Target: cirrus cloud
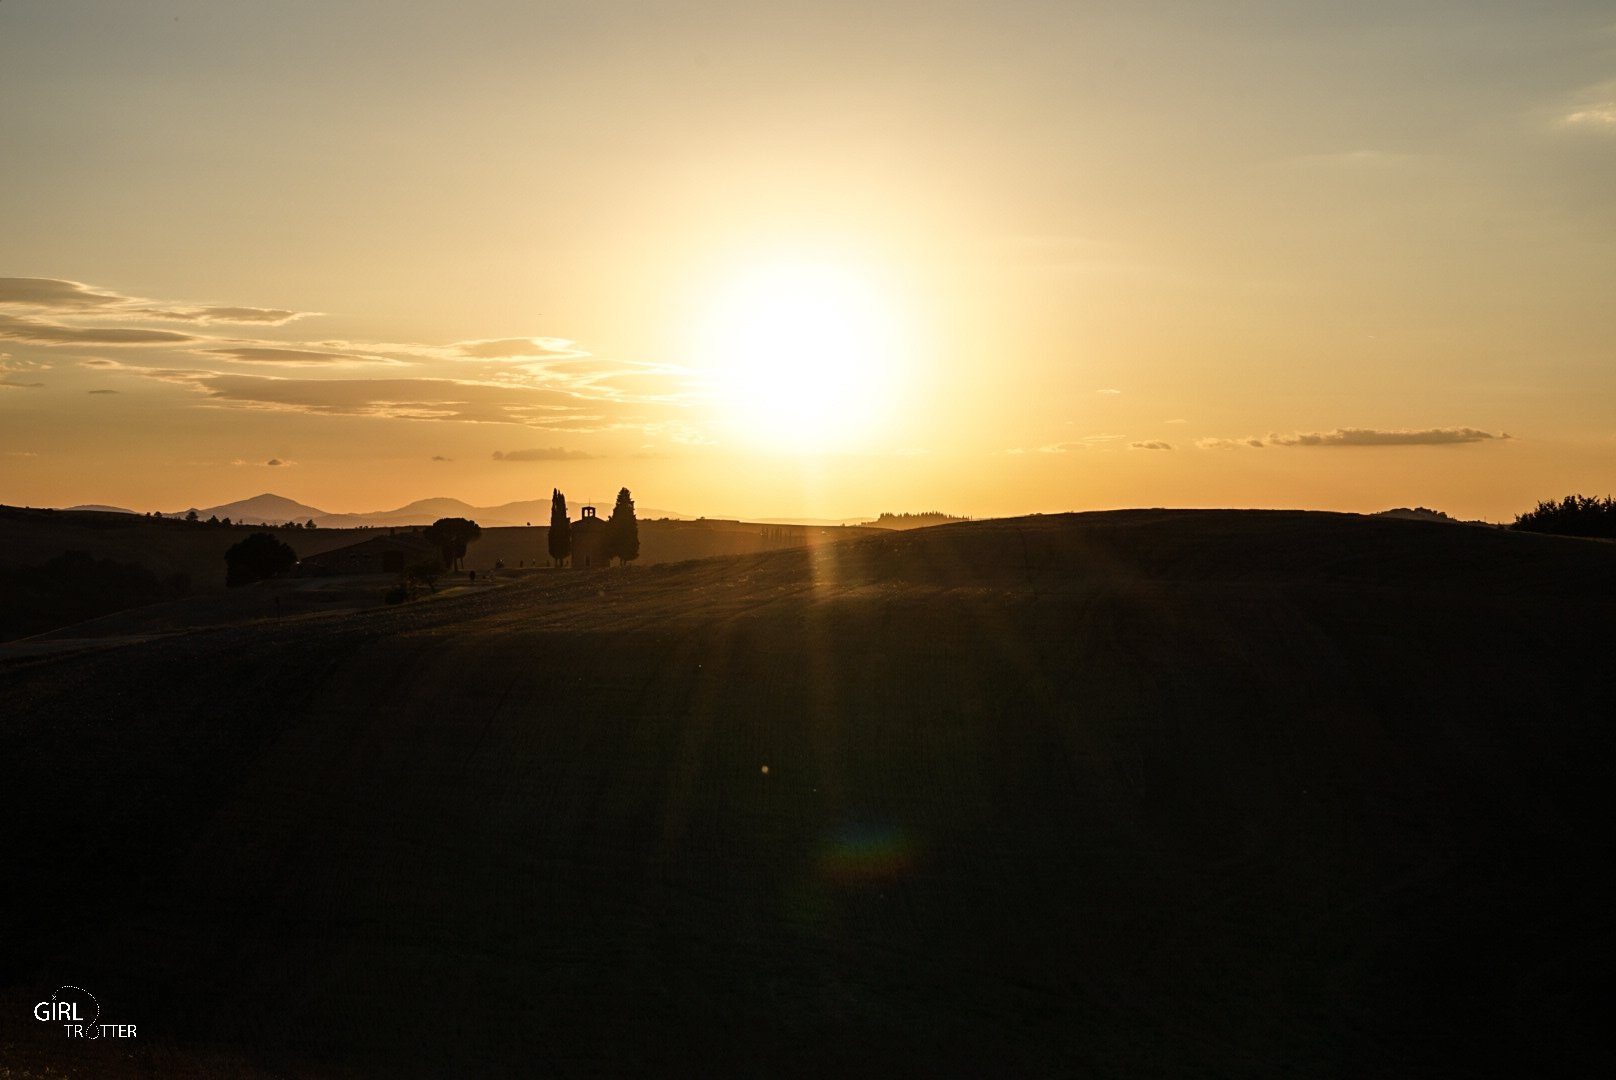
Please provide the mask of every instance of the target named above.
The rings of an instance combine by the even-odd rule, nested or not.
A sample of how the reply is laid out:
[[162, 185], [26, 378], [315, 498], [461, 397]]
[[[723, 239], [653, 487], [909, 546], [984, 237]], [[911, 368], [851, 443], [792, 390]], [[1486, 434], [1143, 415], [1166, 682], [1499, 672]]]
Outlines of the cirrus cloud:
[[206, 325], [218, 323], [244, 325], [282, 325], [315, 314], [284, 309], [241, 306], [204, 306], [189, 308], [145, 308], [135, 309], [130, 313], [161, 321], [174, 321], [198, 323]]
[[37, 308], [72, 310], [88, 310], [127, 303], [130, 299], [115, 293], [98, 291], [83, 283], [59, 279], [14, 277], [0, 277], [0, 304], [16, 305]]
[[1228, 449], [1236, 449], [1244, 447], [1261, 448], [1265, 445], [1262, 439], [1251, 437], [1238, 439], [1210, 437], [1197, 440], [1195, 445], [1201, 449], [1223, 450]]
[[211, 323], [280, 325], [312, 314], [288, 309], [237, 305], [173, 303], [149, 300], [66, 279], [19, 277], [0, 277], [0, 305], [55, 312], [64, 316], [102, 317], [119, 316], [140, 320], [177, 321], [205, 324]]
[[589, 356], [587, 352], [578, 349], [575, 343], [567, 339], [554, 337], [520, 337], [514, 338], [464, 341], [455, 343], [451, 348], [461, 356], [471, 359], [530, 359], [535, 357], [568, 358]]
[[1301, 432], [1286, 434], [1269, 434], [1266, 439], [1255, 437], [1233, 438], [1202, 438], [1195, 445], [1202, 449], [1222, 449], [1276, 447], [1378, 447], [1447, 446], [1511, 440], [1509, 433], [1494, 433], [1471, 427], [1451, 427], [1447, 428], [1405, 429], [1340, 428], [1327, 432]]
[[1453, 445], [1510, 439], [1507, 433], [1497, 435], [1483, 430], [1467, 427], [1409, 430], [1383, 430], [1359, 428], [1347, 428], [1321, 433], [1298, 433], [1287, 435], [1269, 435], [1267, 442], [1275, 446], [1338, 447], [1440, 445]]
[[497, 461], [518, 462], [587, 460], [597, 456], [580, 451], [570, 450], [560, 447], [551, 447], [492, 452], [492, 459]]
[[201, 354], [218, 356], [241, 363], [299, 366], [317, 366], [328, 365], [347, 366], [367, 364], [400, 365], [403, 361], [388, 357], [350, 352], [254, 345], [225, 347], [200, 350]]
[[632, 406], [610, 401], [592, 400], [551, 388], [438, 378], [354, 379], [310, 379], [192, 369], [147, 367], [121, 364], [110, 370], [185, 387], [205, 397], [209, 405], [317, 415], [363, 416], [406, 420], [509, 424], [541, 429], [585, 432], [629, 428], [647, 429], [654, 420]]
[[194, 336], [176, 331], [121, 327], [79, 326], [52, 323], [20, 316], [0, 314], [0, 337], [33, 344], [50, 345], [126, 345], [143, 346], [184, 344], [197, 340]]
[[50, 366], [44, 363], [18, 359], [6, 354], [0, 354], [0, 387], [31, 389], [43, 388], [44, 383], [25, 381], [17, 376], [24, 372], [32, 372], [46, 369]]
[[[338, 340], [270, 333], [267, 329], [311, 314], [286, 308], [154, 300], [65, 279], [0, 277], [0, 344], [15, 342], [26, 363], [67, 346], [93, 353], [75, 359], [76, 365], [112, 379], [138, 377], [183, 387], [197, 396], [193, 406], [412, 420], [507, 424], [556, 432], [626, 431], [696, 442], [705, 441], [686, 419], [692, 406], [712, 393], [700, 372], [669, 364], [595, 357], [570, 339], [556, 336], [490, 337], [443, 343]], [[421, 372], [424, 377], [362, 378], [344, 369], [371, 366]], [[229, 336], [207, 329], [217, 323], [240, 323], [265, 332]], [[0, 374], [9, 385], [24, 385], [7, 371]], [[141, 359], [126, 361], [137, 346]]]

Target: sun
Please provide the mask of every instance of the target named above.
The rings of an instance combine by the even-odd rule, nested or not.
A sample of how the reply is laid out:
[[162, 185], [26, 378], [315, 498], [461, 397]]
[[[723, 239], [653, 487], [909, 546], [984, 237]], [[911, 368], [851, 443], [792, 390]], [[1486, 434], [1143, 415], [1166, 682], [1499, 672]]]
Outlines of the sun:
[[835, 265], [816, 263], [779, 263], [748, 269], [716, 292], [699, 348], [711, 374], [725, 423], [751, 441], [781, 449], [808, 451], [836, 449], [870, 436], [889, 411], [903, 359], [898, 317], [873, 276]]

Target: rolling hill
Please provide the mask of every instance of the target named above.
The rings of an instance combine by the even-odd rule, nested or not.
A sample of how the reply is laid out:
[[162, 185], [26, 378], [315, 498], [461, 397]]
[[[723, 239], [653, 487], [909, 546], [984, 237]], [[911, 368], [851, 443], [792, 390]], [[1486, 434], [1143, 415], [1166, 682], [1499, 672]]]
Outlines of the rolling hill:
[[97, 504], [84, 504], [64, 508], [68, 511], [79, 512], [93, 512], [127, 514], [134, 514], [135, 511], [120, 507]]
[[[306, 616], [170, 637], [77, 656], [0, 664], [7, 753], [0, 755], [0, 915], [9, 925], [0, 1006], [21, 1017], [43, 988], [78, 980], [143, 1031], [134, 1065], [97, 1057], [98, 1074], [210, 1073], [221, 1059], [241, 1075], [787, 1074], [1245, 1076], [1604, 1074], [1611, 1063], [1600, 986], [1612, 938], [1610, 657], [1616, 653], [1616, 545], [1394, 519], [1298, 512], [1140, 511], [963, 523], [800, 549], [619, 570], [540, 575], [504, 588], [349, 616]], [[12, 1059], [81, 1067], [91, 1057], [12, 1026]]]
[[[30, 509], [0, 506], [0, 592], [16, 574], [23, 586], [44, 584], [36, 580], [39, 568], [72, 552], [140, 567], [162, 581], [181, 580], [177, 593], [191, 596], [214, 617], [225, 617], [230, 611], [207, 598], [225, 590], [225, 550], [264, 526], [240, 524], [227, 527], [118, 512]], [[746, 522], [698, 519], [641, 521], [640, 565], [832, 542], [870, 533], [870, 529], [764, 525]], [[123, 609], [124, 601], [85, 582], [83, 589], [60, 589], [0, 608], [0, 640], [43, 632]], [[488, 571], [501, 561], [509, 568], [547, 564], [547, 526], [519, 527], [488, 526], [463, 559], [466, 570]], [[315, 555], [374, 538], [381, 527], [294, 529], [268, 528], [300, 557]], [[184, 621], [190, 614], [176, 609], [169, 613]], [[256, 604], [243, 603], [240, 610], [257, 611]], [[378, 597], [391, 582], [373, 587]]]
[[[550, 499], [518, 501], [490, 507], [478, 507], [458, 499], [443, 497], [421, 499], [396, 509], [359, 513], [333, 513], [274, 494], [266, 493], [252, 498], [196, 510], [203, 519], [213, 516], [247, 524], [283, 524], [288, 521], [302, 522], [312, 519], [320, 528], [346, 528], [427, 525], [442, 517], [468, 517], [485, 526], [502, 527], [519, 526], [535, 522], [548, 524], [550, 512]], [[673, 512], [638, 507], [638, 516], [643, 519], [684, 517]], [[610, 498], [593, 503], [608, 511], [614, 500]], [[574, 515], [583, 503], [575, 500], [569, 503]], [[184, 517], [185, 511], [167, 516]]]

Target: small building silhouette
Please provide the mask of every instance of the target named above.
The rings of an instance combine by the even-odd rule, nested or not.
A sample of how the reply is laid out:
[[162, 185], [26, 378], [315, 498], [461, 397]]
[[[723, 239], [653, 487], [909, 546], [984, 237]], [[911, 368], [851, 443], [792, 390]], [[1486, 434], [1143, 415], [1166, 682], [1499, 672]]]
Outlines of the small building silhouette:
[[572, 563], [575, 568], [603, 567], [610, 565], [609, 547], [607, 541], [607, 523], [596, 516], [596, 508], [590, 504], [581, 508], [582, 517], [571, 525], [571, 551]]

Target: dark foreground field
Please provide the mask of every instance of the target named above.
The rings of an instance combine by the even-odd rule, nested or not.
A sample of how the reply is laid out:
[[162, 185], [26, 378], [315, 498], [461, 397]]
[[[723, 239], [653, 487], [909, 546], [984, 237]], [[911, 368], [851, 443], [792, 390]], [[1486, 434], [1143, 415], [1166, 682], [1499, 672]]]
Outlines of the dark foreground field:
[[[1451, 525], [1301, 513], [1133, 512], [965, 524], [826, 547], [623, 571], [578, 572], [397, 609], [257, 624], [0, 667], [1, 1051], [28, 1073], [565, 1075], [624, 1072], [1320, 1076], [1597, 1074], [1612, 1061], [1604, 1014], [1613, 948], [1613, 667], [1616, 633], [1616, 546]], [[93, 990], [107, 1019], [138, 1024], [135, 1042], [70, 1042], [28, 1011], [63, 982]]]

